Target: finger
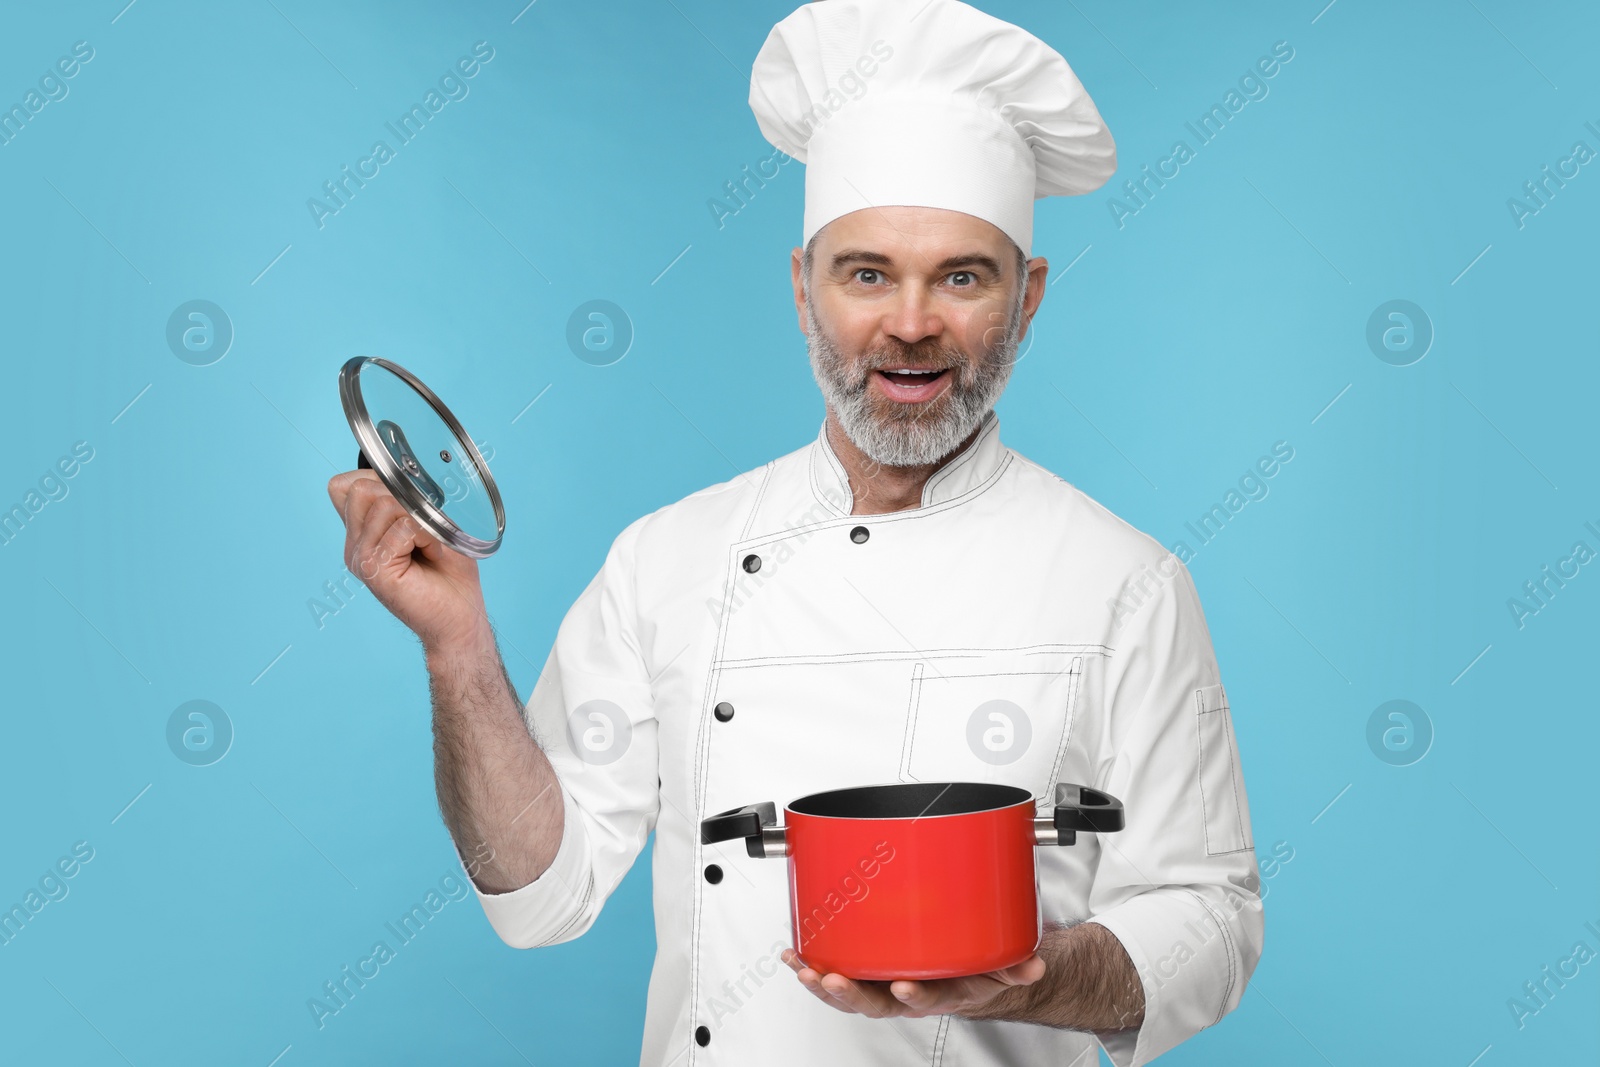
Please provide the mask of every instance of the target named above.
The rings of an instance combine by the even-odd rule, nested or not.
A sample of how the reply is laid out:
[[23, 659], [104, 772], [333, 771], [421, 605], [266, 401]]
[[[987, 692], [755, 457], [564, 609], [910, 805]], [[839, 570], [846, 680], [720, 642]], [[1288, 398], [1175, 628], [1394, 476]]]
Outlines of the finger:
[[900, 980], [890, 983], [889, 992], [908, 1010], [908, 1014], [945, 1014], [959, 1006], [962, 999], [959, 988], [955, 983], [948, 981], [923, 981]]
[[838, 974], [826, 974], [821, 979], [822, 988], [853, 1010], [874, 1018], [883, 1018], [891, 1016], [905, 1014], [905, 1008], [886, 989], [874, 984], [860, 983]]
[[[418, 536], [424, 536], [417, 521], [396, 502], [393, 506], [385, 505], [381, 513], [377, 506], [369, 514], [363, 530], [368, 531], [373, 565], [378, 568], [403, 571], [411, 563], [413, 552], [418, 546]], [[388, 526], [382, 525], [386, 519]]]
[[[378, 486], [368, 479], [355, 477], [350, 477], [344, 485], [338, 501], [340, 515], [348, 531], [353, 526], [359, 530], [360, 517], [376, 498]], [[330, 483], [330, 498], [338, 491], [332, 488]], [[341, 475], [333, 479], [336, 481], [347, 476]]]
[[442, 562], [450, 556], [451, 550], [435, 537], [430, 531], [413, 521], [416, 528], [414, 533], [415, 547], [422, 552], [425, 558], [434, 563]]
[[374, 550], [374, 556], [378, 567], [389, 567], [398, 559], [409, 558], [416, 545], [416, 538], [419, 531], [416, 522], [408, 515], [402, 514], [394, 518], [390, 526], [381, 536]]
[[791, 950], [786, 950], [782, 957], [796, 974], [799, 981], [811, 994], [835, 1010], [847, 1013], [854, 1013], [849, 1008], [823, 989], [820, 983], [821, 976], [817, 971], [805, 966]]
[[343, 517], [347, 500], [353, 485], [368, 478], [376, 478], [375, 473], [369, 470], [355, 470], [339, 473], [331, 478], [327, 487], [330, 499], [338, 513]]
[[389, 562], [389, 558], [379, 554], [379, 545], [399, 518], [406, 517], [406, 513], [398, 501], [385, 491], [369, 504], [362, 516], [357, 539], [354, 573], [363, 581], [371, 579]]
[[833, 1010], [847, 1014], [859, 1014], [856, 1010], [848, 1004], [834, 996], [821, 986], [819, 980], [821, 976], [816, 972], [808, 969], [806, 975], [802, 981], [813, 995]]
[[821, 999], [840, 1010], [867, 1015], [876, 1018], [906, 1013], [888, 990], [886, 982], [858, 983], [842, 975], [834, 974], [824, 975], [804, 965], [795, 951], [787, 948], [781, 956], [797, 974], [804, 985]]
[[385, 488], [375, 480], [355, 479], [350, 484], [341, 514], [346, 530], [345, 558], [347, 565], [352, 569], [362, 547], [362, 531], [368, 512], [385, 497], [392, 499]]
[[906, 980], [891, 983], [890, 991], [899, 1001], [915, 1011], [928, 1014], [945, 1014], [968, 1006], [986, 1003], [1010, 987], [1031, 984], [1044, 976], [1046, 966], [1042, 958], [1034, 955], [1018, 964], [994, 972], [938, 981], [917, 982]]
[[821, 973], [792, 960], [790, 966], [795, 970], [798, 979], [805, 988], [820, 1000], [837, 1010], [844, 1011], [849, 1011], [827, 992], [820, 984]]
[[1033, 984], [1045, 975], [1047, 968], [1042, 956], [1034, 955], [1026, 960], [1007, 968], [991, 973], [990, 977], [1008, 986]]

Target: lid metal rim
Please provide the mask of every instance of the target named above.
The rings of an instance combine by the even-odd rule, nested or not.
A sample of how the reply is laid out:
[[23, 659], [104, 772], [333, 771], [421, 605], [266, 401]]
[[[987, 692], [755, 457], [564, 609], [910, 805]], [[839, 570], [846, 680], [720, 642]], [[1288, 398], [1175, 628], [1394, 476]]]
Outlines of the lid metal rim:
[[[384, 358], [358, 356], [346, 361], [339, 373], [340, 397], [346, 416], [363, 452], [385, 485], [433, 535], [451, 547], [473, 558], [484, 559], [496, 550], [504, 533], [505, 521], [502, 500], [486, 462], [470, 436], [442, 401], [419, 379], [397, 364]], [[381, 366], [403, 380], [423, 397], [467, 450], [488, 494], [495, 513], [497, 531], [494, 540], [484, 540], [466, 532], [437, 507], [403, 474], [376, 432], [360, 391], [359, 372], [368, 362]]]

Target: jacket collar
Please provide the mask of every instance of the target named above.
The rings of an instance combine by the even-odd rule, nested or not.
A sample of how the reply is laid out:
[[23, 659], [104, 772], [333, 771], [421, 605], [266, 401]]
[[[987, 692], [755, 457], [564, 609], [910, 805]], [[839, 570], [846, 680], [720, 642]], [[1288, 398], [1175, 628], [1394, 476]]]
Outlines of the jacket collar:
[[[1005, 463], [1009, 450], [1000, 442], [998, 415], [992, 410], [983, 417], [976, 439], [945, 462], [925, 483], [922, 493], [920, 507], [924, 508], [958, 498], [989, 481]], [[853, 497], [844, 467], [828, 441], [825, 421], [810, 449], [809, 466], [812, 489], [819, 501], [839, 515], [849, 515], [853, 507]]]

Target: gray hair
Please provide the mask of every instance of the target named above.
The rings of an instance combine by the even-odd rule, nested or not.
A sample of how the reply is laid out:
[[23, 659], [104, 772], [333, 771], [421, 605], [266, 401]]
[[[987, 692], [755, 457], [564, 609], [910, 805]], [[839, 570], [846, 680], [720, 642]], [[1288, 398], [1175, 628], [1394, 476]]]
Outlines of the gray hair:
[[[975, 364], [959, 364], [952, 387], [945, 394], [951, 399], [937, 414], [896, 412], [885, 418], [873, 410], [867, 386], [867, 370], [858, 370], [851, 359], [830, 339], [819, 324], [808, 282], [804, 292], [807, 345], [811, 366], [826, 403], [846, 435], [864, 455], [878, 465], [898, 467], [928, 465], [950, 454], [981, 422], [1001, 395], [1014, 365], [1023, 323], [1026, 274], [1022, 274], [1009, 302], [1011, 310], [1000, 342], [990, 341], [988, 328], [981, 342], [985, 355]], [[1025, 268], [1020, 248], [1016, 257]]]

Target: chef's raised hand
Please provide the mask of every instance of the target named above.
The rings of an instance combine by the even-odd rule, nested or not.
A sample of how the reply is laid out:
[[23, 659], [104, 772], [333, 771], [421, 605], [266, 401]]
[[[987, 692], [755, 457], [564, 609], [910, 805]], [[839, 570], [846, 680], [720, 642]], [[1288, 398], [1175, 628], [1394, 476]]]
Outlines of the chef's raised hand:
[[346, 525], [344, 560], [349, 572], [360, 580], [393, 615], [419, 636], [426, 650], [435, 651], [468, 645], [487, 623], [476, 561], [444, 545], [417, 524], [371, 470], [363, 469], [336, 474], [327, 485], [330, 499]]
[[1043, 959], [1037, 955], [1003, 970], [978, 975], [929, 981], [898, 980], [891, 982], [853, 980], [838, 974], [822, 974], [804, 965], [793, 948], [783, 952], [783, 959], [796, 973], [801, 983], [814, 995], [837, 1010], [880, 1018], [897, 1017], [916, 1018], [973, 1011], [1012, 987], [1030, 985], [1044, 976], [1046, 967]]

